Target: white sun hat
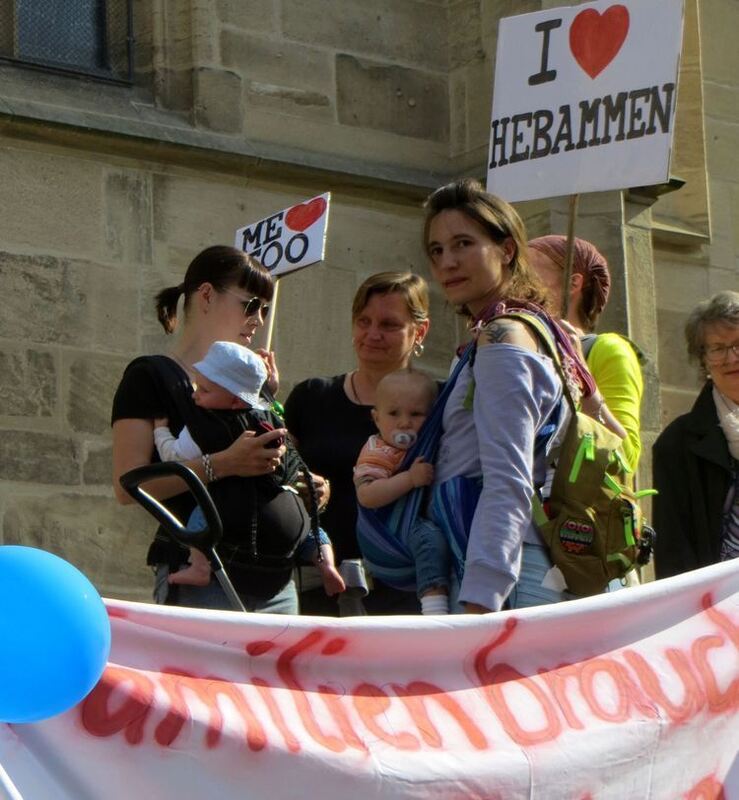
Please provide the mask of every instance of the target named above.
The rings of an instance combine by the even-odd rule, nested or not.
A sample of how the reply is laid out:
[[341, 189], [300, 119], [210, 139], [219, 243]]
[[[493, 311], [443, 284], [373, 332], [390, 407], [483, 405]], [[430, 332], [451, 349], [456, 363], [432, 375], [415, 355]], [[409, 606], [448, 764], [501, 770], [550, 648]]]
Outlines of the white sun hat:
[[269, 405], [259, 394], [268, 375], [266, 365], [261, 357], [246, 347], [232, 342], [218, 341], [211, 346], [203, 359], [193, 365], [196, 370], [211, 381], [226, 389], [254, 408], [265, 409]]

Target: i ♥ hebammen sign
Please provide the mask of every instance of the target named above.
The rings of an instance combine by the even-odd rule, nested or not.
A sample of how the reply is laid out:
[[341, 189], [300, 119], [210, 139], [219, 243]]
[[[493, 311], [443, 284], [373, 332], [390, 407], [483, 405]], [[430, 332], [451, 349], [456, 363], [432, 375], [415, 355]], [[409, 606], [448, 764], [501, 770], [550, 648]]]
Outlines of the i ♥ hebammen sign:
[[235, 246], [254, 257], [270, 270], [274, 277], [283, 275], [321, 261], [324, 257], [325, 241], [329, 210], [330, 192], [283, 210], [237, 230], [235, 237]]
[[604, 1], [501, 19], [499, 28], [488, 166], [488, 189], [510, 201], [655, 184], [668, 179], [682, 31], [683, 0], [631, 0], [619, 3]]

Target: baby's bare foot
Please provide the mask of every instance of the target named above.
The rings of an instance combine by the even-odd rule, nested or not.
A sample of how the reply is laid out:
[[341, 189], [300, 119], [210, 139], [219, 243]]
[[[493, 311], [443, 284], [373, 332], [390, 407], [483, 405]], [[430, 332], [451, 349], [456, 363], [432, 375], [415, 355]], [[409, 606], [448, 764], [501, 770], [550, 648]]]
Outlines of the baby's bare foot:
[[325, 591], [328, 596], [333, 596], [346, 590], [346, 584], [334, 565], [324, 564], [320, 564], [319, 567]]
[[171, 584], [176, 584], [200, 586], [206, 586], [210, 583], [211, 577], [211, 571], [210, 566], [207, 562], [204, 564], [191, 564], [176, 572], [169, 575], [167, 580]]

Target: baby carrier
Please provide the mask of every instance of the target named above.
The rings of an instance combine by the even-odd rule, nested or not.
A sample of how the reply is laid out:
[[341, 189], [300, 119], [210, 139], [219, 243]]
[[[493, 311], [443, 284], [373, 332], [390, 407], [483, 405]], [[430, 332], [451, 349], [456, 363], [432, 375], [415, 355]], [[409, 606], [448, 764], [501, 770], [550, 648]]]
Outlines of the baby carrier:
[[[318, 518], [316, 497], [313, 491], [310, 519], [301, 498], [292, 487], [302, 478], [311, 487], [308, 472], [293, 445], [287, 441], [287, 450], [277, 470], [273, 474], [251, 477], [228, 476], [213, 482], [207, 487], [222, 520], [223, 536], [218, 549], [222, 560], [237, 587], [252, 592], [256, 584], [278, 584], [292, 568], [295, 551], [312, 531], [318, 547]], [[212, 411], [200, 408], [191, 400], [192, 388], [188, 377], [172, 360], [164, 356], [147, 356], [140, 359], [152, 372], [174, 403], [193, 439], [204, 454], [225, 450], [243, 433], [250, 430], [259, 434], [270, 428], [283, 426], [282, 421], [273, 410], [241, 409], [230, 411]], [[270, 594], [274, 586], [257, 594]]]

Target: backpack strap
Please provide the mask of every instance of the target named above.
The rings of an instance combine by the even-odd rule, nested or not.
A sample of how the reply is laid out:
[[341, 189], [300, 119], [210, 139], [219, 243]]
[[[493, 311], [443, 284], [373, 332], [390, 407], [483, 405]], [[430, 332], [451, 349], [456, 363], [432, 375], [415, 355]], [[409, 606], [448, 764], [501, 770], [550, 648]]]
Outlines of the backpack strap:
[[[546, 349], [547, 353], [553, 361], [563, 387], [563, 393], [566, 398], [574, 417], [579, 411], [570, 390], [564, 372], [560, 355], [553, 337], [545, 322], [533, 315], [523, 312], [510, 312], [495, 318], [510, 318], [520, 321], [535, 333]], [[532, 511], [532, 520], [539, 530], [549, 520], [538, 491], [534, 490], [531, 497]]]
[[587, 334], [580, 337], [580, 342], [585, 360], [587, 360], [592, 349], [599, 335], [591, 333], [592, 334]]
[[[629, 344], [635, 355], [641, 368], [647, 361], [647, 356], [640, 346], [627, 336], [618, 332], [617, 335]], [[598, 334], [590, 333], [592, 334], [586, 334], [580, 337], [580, 341], [585, 359], [587, 359], [595, 343], [598, 338]]]

